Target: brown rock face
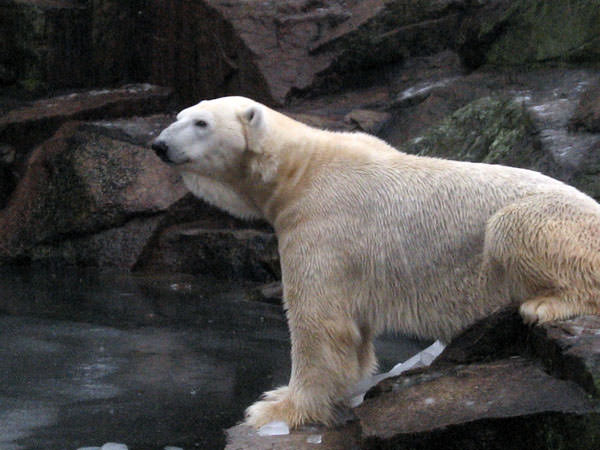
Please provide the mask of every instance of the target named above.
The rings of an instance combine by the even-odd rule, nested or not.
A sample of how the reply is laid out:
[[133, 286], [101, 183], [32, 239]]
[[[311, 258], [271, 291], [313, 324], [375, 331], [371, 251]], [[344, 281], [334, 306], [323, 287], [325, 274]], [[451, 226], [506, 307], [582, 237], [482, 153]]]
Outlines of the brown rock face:
[[[333, 26], [352, 15], [351, 9], [356, 2], [333, 1], [322, 7], [321, 2], [294, 1], [282, 2], [248, 2], [240, 3], [221, 0], [211, 0], [199, 2], [183, 2], [172, 0], [154, 1], [150, 14], [153, 21], [151, 80], [155, 83], [174, 86], [189, 101], [215, 97], [230, 93], [246, 95], [267, 103], [283, 103], [294, 89], [304, 89], [310, 85], [315, 74], [326, 67], [332, 61], [330, 56], [309, 56], [310, 43], [316, 41]], [[351, 8], [343, 8], [344, 3], [349, 3]], [[372, 1], [364, 3], [382, 3]]]
[[135, 216], [151, 215], [165, 210], [185, 193], [178, 176], [156, 158], [153, 153], [144, 148], [109, 138], [100, 134], [82, 130], [80, 123], [72, 122], [63, 126], [54, 137], [37, 148], [28, 160], [24, 175], [6, 208], [0, 212], [0, 256], [25, 257], [33, 246], [69, 236], [83, 235], [122, 225]]

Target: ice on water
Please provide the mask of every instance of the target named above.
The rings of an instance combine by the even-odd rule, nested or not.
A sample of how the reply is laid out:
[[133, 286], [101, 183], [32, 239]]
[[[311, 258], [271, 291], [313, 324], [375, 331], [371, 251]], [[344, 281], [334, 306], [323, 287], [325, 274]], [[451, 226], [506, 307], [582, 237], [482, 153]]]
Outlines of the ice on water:
[[[396, 365], [389, 372], [382, 374], [378, 374], [360, 382], [356, 385], [351, 396], [350, 406], [355, 407], [359, 405], [363, 402], [365, 393], [372, 387], [387, 378], [397, 376], [410, 369], [429, 366], [441, 353], [446, 346], [439, 341], [435, 341], [433, 344], [404, 362]], [[268, 436], [285, 435], [289, 434], [289, 426], [284, 422], [280, 421], [276, 421], [265, 425], [258, 430], [259, 436]]]
[[[128, 450], [127, 445], [119, 443], [107, 443], [100, 447], [81, 447], [76, 450]], [[165, 450], [184, 450], [179, 447], [168, 446], [163, 448]]]
[[125, 444], [115, 443], [107, 443], [99, 447], [82, 447], [76, 450], [128, 450], [128, 448]]

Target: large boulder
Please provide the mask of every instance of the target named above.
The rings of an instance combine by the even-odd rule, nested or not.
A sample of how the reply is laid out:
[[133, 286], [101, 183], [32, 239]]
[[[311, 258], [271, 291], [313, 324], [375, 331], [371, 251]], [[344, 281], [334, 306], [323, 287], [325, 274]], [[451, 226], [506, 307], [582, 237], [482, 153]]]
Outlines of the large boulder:
[[[187, 192], [177, 175], [146, 148], [110, 138], [98, 132], [91, 131], [79, 122], [69, 122], [61, 127], [56, 135], [36, 148], [28, 160], [23, 177], [12, 196], [6, 208], [0, 212], [0, 259], [31, 258], [33, 254], [43, 255], [48, 252], [32, 252], [35, 247], [122, 227], [135, 218], [152, 216], [166, 210]], [[142, 228], [149, 226], [141, 221]]]
[[600, 439], [599, 389], [600, 363], [600, 318], [589, 316], [532, 327], [525, 327], [516, 309], [506, 309], [477, 323], [453, 340], [430, 368], [417, 369], [383, 381], [366, 394], [364, 403], [354, 410], [355, 419], [338, 428], [308, 427], [284, 436], [260, 436], [246, 425], [239, 425], [228, 430], [228, 449], [308, 449], [318, 441], [322, 450], [337, 449], [501, 449], [546, 450], [595, 448]]
[[403, 148], [408, 152], [424, 156], [435, 156], [473, 162], [495, 163], [548, 171], [550, 164], [536, 136], [537, 131], [529, 114], [524, 106], [510, 99], [483, 97], [459, 109], [438, 125], [433, 127], [422, 136], [412, 141]]
[[220, 279], [230, 280], [267, 282], [279, 279], [281, 275], [275, 234], [271, 231], [264, 231], [245, 227], [227, 228], [220, 224], [214, 229], [203, 220], [198, 222], [186, 223], [182, 225], [174, 225], [161, 231], [159, 236], [146, 251], [136, 265], [135, 270], [210, 275]]

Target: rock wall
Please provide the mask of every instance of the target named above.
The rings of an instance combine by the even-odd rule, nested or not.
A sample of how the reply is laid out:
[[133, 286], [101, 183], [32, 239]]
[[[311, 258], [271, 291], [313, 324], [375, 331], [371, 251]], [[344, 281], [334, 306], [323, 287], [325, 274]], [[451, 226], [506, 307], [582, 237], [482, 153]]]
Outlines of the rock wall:
[[[0, 52], [0, 205], [0, 260], [43, 260], [155, 270], [215, 271], [224, 276], [272, 281], [278, 277], [275, 243], [267, 226], [238, 222], [198, 202], [182, 199], [184, 188], [146, 149], [147, 142], [172, 119], [173, 112], [202, 98], [231, 94], [249, 95], [312, 125], [344, 130], [358, 129], [376, 134], [407, 152], [533, 168], [566, 181], [600, 199], [600, 130], [598, 123], [600, 74], [598, 63], [598, 1], [481, 2], [448, 0], [338, 1], [290, 0], [283, 2], [176, 1], [52, 0], [6, 0], [0, 3], [3, 46]], [[571, 26], [568, 38], [557, 40], [554, 30], [562, 17]], [[31, 95], [88, 86], [93, 88], [34, 100]], [[132, 81], [155, 82], [166, 88], [145, 84], [121, 85]], [[97, 251], [111, 241], [110, 252]], [[132, 230], [140, 230], [134, 241], [129, 237]], [[216, 250], [222, 242], [227, 253]], [[189, 255], [177, 262], [176, 254]], [[251, 256], [264, 251], [265, 258]]]

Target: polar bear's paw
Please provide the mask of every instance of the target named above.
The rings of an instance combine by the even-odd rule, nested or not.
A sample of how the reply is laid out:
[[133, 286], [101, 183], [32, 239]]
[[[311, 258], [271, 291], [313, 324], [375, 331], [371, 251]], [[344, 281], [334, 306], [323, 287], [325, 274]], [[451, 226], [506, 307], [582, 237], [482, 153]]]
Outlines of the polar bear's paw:
[[246, 410], [245, 419], [245, 423], [258, 429], [263, 426], [272, 422], [283, 421], [291, 428], [297, 428], [303, 425], [318, 423], [329, 425], [334, 424], [333, 409], [331, 406], [320, 401], [313, 401], [309, 398], [294, 398], [290, 390], [287, 386], [272, 391], [266, 392], [261, 400], [255, 403]]
[[288, 424], [288, 426], [293, 427], [297, 425], [297, 413], [289, 397], [289, 389], [287, 386], [263, 393], [263, 399], [255, 403], [247, 409], [245, 413], [246, 423], [258, 429], [266, 424], [277, 421], [282, 421]]
[[543, 296], [532, 299], [525, 302], [520, 306], [520, 313], [526, 324], [542, 324], [554, 320], [563, 320], [577, 315], [586, 314], [598, 314], [599, 309], [597, 305], [594, 301], [585, 301], [585, 298], [575, 293], [568, 293], [558, 296]]

